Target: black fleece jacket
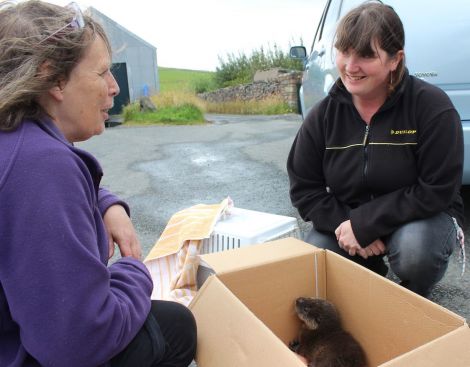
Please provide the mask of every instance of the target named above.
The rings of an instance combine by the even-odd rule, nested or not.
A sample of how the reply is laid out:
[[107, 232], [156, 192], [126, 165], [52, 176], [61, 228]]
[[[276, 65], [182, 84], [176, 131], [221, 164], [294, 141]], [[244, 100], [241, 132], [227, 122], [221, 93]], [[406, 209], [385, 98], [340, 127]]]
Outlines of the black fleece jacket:
[[464, 219], [463, 205], [460, 193], [463, 163], [463, 140], [461, 122], [458, 114], [447, 95], [441, 89], [407, 74], [399, 86], [372, 118], [369, 126], [364, 122], [353, 104], [351, 96], [339, 82], [332, 87], [328, 96], [317, 104], [310, 112], [300, 128], [294, 141], [288, 158], [287, 167], [290, 183], [290, 196], [293, 204], [305, 221], [311, 221], [318, 231], [332, 232], [344, 221], [350, 219], [353, 231], [361, 246], [366, 246], [375, 240], [391, 233], [406, 222], [430, 217], [444, 211], [455, 217], [462, 227]]

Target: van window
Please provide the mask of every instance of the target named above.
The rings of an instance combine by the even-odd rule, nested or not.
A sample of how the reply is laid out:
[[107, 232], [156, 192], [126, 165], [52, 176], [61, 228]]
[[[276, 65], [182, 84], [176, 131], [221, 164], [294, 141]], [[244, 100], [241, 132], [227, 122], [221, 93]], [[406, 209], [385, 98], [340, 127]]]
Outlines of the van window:
[[336, 24], [338, 20], [340, 7], [341, 3], [341, 0], [331, 0], [328, 7], [326, 16], [324, 17], [321, 31], [318, 40], [325, 38], [329, 39], [332, 38], [336, 29]]

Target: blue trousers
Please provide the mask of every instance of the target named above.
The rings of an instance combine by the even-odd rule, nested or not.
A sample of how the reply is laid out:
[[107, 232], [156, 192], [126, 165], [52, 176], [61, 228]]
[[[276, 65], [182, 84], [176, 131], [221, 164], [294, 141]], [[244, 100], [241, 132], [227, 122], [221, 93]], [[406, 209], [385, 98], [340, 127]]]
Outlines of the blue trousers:
[[196, 352], [197, 335], [196, 330], [196, 324], [193, 316], [189, 309], [178, 303], [166, 301], [152, 301], [151, 310], [142, 328], [128, 346], [111, 361], [111, 367], [187, 367], [192, 361]]
[[430, 218], [407, 223], [391, 234], [382, 239], [386, 247], [386, 252], [384, 256], [374, 256], [364, 259], [358, 255], [352, 256], [339, 247], [334, 233], [319, 232], [313, 229], [305, 236], [305, 241], [320, 248], [324, 248], [339, 254], [383, 276], [387, 274], [388, 268], [384, 261], [386, 255], [391, 269], [401, 280], [401, 285], [423, 296], [427, 297], [436, 283], [440, 281], [444, 275], [448, 265], [449, 258], [456, 244], [456, 231], [452, 217], [445, 213], [440, 213]]

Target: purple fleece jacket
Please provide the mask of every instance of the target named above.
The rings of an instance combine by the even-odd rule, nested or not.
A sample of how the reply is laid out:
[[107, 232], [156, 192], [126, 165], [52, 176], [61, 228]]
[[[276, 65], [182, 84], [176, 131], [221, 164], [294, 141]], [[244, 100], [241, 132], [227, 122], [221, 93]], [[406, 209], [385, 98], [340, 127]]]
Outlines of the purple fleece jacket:
[[129, 257], [123, 258], [108, 267], [108, 240], [102, 217], [108, 206], [118, 203], [129, 209], [117, 197], [99, 187], [103, 170], [92, 155], [69, 144], [50, 120], [40, 122], [26, 121], [13, 132], [0, 132], [0, 367], [48, 366], [69, 367], [106, 366], [108, 361], [128, 344], [142, 326], [150, 310], [151, 278], [142, 262]]

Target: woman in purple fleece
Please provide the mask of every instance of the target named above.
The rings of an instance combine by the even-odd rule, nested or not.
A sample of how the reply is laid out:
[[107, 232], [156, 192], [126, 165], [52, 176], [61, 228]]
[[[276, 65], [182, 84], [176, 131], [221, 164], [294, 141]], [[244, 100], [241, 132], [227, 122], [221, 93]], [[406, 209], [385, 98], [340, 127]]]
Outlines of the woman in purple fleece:
[[[111, 63], [110, 46], [102, 28], [90, 18], [82, 15], [75, 3], [65, 8], [38, 1], [27, 1], [16, 5], [3, 3], [0, 8], [0, 295], [0, 367], [51, 366], [83, 367], [112, 366], [188, 366], [194, 357], [196, 346], [196, 324], [188, 308], [176, 303], [150, 300], [152, 281], [140, 258], [140, 246], [130, 219], [128, 206], [109, 192], [99, 187], [103, 169], [92, 155], [73, 146], [74, 142], [85, 140], [104, 131], [104, 124], [119, 88], [110, 70]], [[108, 259], [114, 248], [114, 242], [119, 246], [122, 258], [107, 267]]]

